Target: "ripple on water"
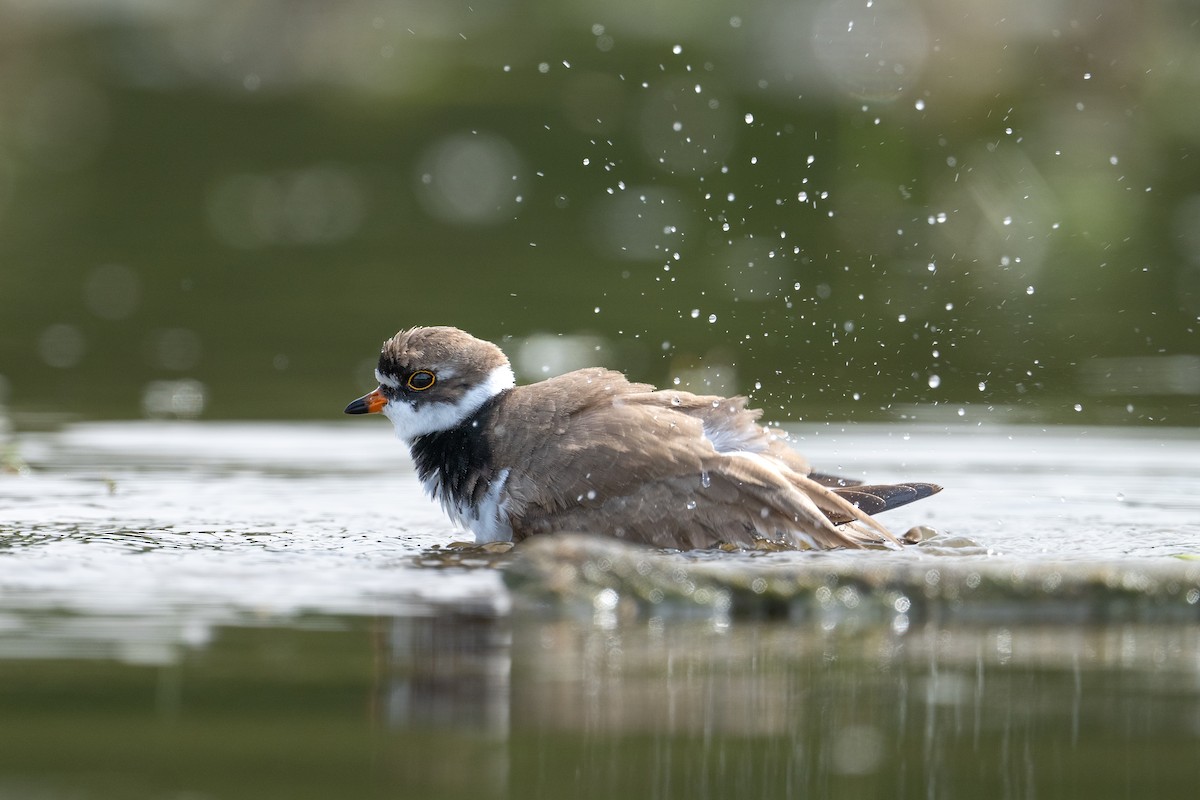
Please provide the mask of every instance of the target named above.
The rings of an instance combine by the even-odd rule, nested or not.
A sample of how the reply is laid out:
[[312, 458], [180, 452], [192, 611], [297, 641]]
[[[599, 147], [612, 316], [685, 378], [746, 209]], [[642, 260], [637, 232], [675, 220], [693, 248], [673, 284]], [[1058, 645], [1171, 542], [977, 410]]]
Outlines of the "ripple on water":
[[[145, 613], [149, 609], [221, 609], [235, 614], [374, 613], [432, 602], [503, 603], [507, 596], [492, 566], [521, 556], [435, 552], [460, 537], [423, 495], [402, 449], [386, 430], [306, 425], [152, 424], [77, 425], [60, 433], [27, 437], [18, 442], [33, 474], [0, 478], [0, 606], [60, 608], [82, 613]], [[770, 597], [803, 583], [796, 575], [810, 570], [859, 571], [866, 579], [909, 563], [1005, 559], [1022, 566], [1053, 560], [1091, 564], [1198, 552], [1190, 476], [1200, 473], [1200, 451], [1194, 434], [1164, 435], [1004, 428], [989, 431], [861, 426], [797, 432], [798, 446], [817, 464], [853, 464], [874, 479], [936, 479], [948, 488], [934, 498], [891, 512], [885, 518], [894, 531], [925, 524], [942, 533], [901, 553], [695, 553], [676, 557], [668, 584], [652, 586], [653, 561], [639, 560], [632, 574], [653, 597], [668, 598], [681, 587], [716, 604], [730, 593], [707, 586], [692, 572], [697, 566], [743, 576], [754, 596]], [[986, 567], [948, 581], [946, 568], [938, 566], [939, 584], [901, 588], [912, 603], [932, 594], [954, 602], [979, 595]], [[1039, 592], [1061, 591], [1076, 568], [1069, 563], [1057, 577], [1042, 576]], [[859, 608], [873, 605], [871, 587], [855, 585]]]

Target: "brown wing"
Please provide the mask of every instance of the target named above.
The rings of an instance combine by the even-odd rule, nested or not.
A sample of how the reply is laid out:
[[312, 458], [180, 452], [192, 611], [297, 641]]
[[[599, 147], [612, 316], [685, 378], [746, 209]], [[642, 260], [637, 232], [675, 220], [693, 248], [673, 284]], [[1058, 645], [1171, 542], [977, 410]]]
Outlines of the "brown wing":
[[805, 476], [811, 472], [808, 462], [788, 444], [788, 433], [759, 425], [762, 410], [748, 408], [748, 399], [742, 396], [727, 398], [692, 394], [687, 392], [662, 390], [622, 396], [620, 402], [660, 408], [670, 408], [701, 420], [706, 436], [718, 452], [742, 452], [765, 453], [794, 471]]
[[[699, 398], [685, 393], [651, 392], [607, 370], [585, 370], [540, 384], [537, 393], [515, 389], [505, 399], [505, 417], [523, 421], [520, 430], [499, 431], [492, 444], [497, 465], [510, 470], [506, 490], [516, 540], [538, 533], [572, 531], [603, 533], [665, 547], [709, 547], [724, 542], [750, 546], [756, 538], [783, 539], [794, 545], [855, 546], [892, 537], [849, 503], [774, 456], [777, 447], [789, 448], [755, 423], [758, 414], [744, 410], [744, 399]], [[829, 521], [830, 512], [860, 521], [874, 530], [838, 529]], [[720, 452], [713, 442], [724, 438], [731, 444], [729, 452]], [[514, 454], [526, 454], [518, 464]]]

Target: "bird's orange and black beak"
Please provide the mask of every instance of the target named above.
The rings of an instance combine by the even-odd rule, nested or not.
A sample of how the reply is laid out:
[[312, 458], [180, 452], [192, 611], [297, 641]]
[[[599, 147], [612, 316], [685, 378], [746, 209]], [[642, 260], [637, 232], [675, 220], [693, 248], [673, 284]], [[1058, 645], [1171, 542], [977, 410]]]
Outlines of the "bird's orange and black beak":
[[380, 413], [388, 401], [383, 394], [380, 387], [373, 391], [353, 401], [345, 408], [344, 413], [349, 414], [369, 414]]

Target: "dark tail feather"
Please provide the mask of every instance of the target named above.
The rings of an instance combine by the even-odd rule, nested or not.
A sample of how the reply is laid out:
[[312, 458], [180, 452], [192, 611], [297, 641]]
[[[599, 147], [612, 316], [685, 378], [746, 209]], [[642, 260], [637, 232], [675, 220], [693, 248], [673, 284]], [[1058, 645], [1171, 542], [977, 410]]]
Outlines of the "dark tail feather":
[[[889, 485], [857, 485], [841, 488], [834, 484], [833, 491], [869, 515], [873, 515], [908, 504], [940, 492], [943, 487], [929, 483], [904, 483]], [[842, 524], [852, 520], [846, 515], [826, 512], [834, 524]]]

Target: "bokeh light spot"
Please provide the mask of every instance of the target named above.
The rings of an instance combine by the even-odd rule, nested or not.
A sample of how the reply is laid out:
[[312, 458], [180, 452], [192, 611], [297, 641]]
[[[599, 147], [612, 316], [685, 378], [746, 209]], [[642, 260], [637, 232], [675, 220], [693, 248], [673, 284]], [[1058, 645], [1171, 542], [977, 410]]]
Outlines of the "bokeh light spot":
[[127, 266], [119, 264], [106, 264], [94, 268], [88, 276], [84, 287], [85, 303], [91, 312], [102, 319], [117, 320], [128, 318], [136, 309], [141, 297], [141, 282], [137, 274]]
[[203, 349], [199, 336], [192, 330], [184, 328], [171, 328], [152, 332], [148, 341], [150, 360], [155, 366], [173, 370], [189, 370], [199, 361]]
[[653, 164], [666, 172], [680, 174], [705, 174], [715, 170], [725, 163], [734, 145], [738, 117], [729, 109], [730, 104], [720, 102], [720, 93], [709, 87], [698, 93], [694, 80], [680, 78], [667, 82], [650, 93], [641, 109], [638, 122], [638, 129], [643, 149]]
[[338, 243], [358, 233], [365, 213], [365, 201], [359, 179], [343, 168], [329, 164], [271, 175], [239, 174], [226, 176], [213, 187], [208, 196], [208, 219], [214, 234], [227, 245], [243, 249], [274, 245], [316, 245]]
[[207, 388], [200, 382], [193, 379], [151, 381], [144, 387], [142, 398], [142, 407], [146, 416], [153, 418], [195, 418], [203, 412], [207, 399]]
[[607, 197], [593, 209], [592, 216], [594, 229], [601, 249], [609, 255], [629, 260], [645, 260], [665, 258], [666, 254], [678, 249], [680, 241], [685, 239], [691, 227], [693, 211], [678, 191], [660, 187], [629, 187], [626, 191]]
[[60, 323], [51, 325], [43, 330], [38, 340], [38, 352], [43, 362], [52, 367], [63, 369], [76, 366], [81, 360], [86, 350], [86, 342], [82, 333], [74, 325]]
[[453, 224], [488, 225], [512, 218], [516, 212], [526, 170], [523, 159], [508, 141], [496, 135], [471, 133], [453, 135], [436, 141], [421, 157], [417, 171], [416, 192], [426, 210], [433, 216]]
[[928, 52], [929, 33], [920, 12], [907, 0], [891, 0], [870, 4], [857, 0], [829, 0], [817, 13], [812, 26], [812, 43], [817, 60], [834, 83], [852, 97], [873, 102], [892, 101], [910, 89], [920, 74]]

